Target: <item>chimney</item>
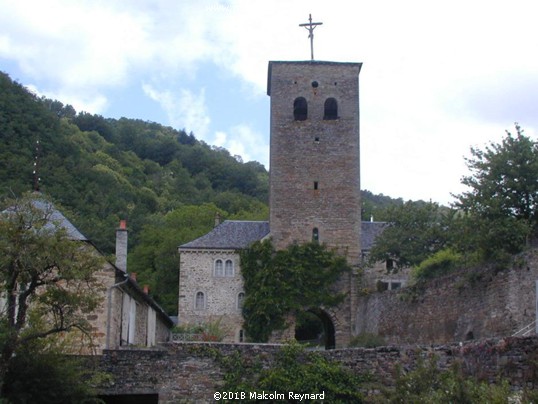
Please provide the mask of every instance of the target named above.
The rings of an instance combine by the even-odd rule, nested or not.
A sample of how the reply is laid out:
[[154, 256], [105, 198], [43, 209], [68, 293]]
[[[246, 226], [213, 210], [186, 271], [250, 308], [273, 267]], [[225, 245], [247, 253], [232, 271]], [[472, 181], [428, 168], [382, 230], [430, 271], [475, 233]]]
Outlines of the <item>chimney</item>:
[[126, 224], [126, 220], [121, 220], [119, 227], [116, 231], [116, 266], [124, 272], [127, 272], [127, 255], [128, 237], [128, 233]]
[[219, 212], [217, 211], [215, 214], [215, 218], [214, 227], [216, 227], [220, 224], [221, 220], [221, 216]]

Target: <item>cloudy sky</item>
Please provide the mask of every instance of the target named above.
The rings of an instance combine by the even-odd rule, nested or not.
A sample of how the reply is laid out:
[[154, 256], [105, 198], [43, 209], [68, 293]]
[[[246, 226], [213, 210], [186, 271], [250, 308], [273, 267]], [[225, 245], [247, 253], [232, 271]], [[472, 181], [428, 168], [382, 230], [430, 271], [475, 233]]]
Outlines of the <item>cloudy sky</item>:
[[309, 13], [324, 25], [315, 28], [315, 59], [364, 63], [360, 76], [362, 188], [394, 197], [450, 203], [452, 194], [463, 191], [460, 180], [467, 172], [464, 162], [471, 146], [485, 147], [489, 141], [498, 142], [517, 120], [528, 135], [535, 138], [538, 131], [538, 36], [536, 25], [538, 3], [532, 0], [453, 0], [449, 2], [426, 0], [356, 0], [147, 0], [0, 0], [0, 69], [39, 94], [73, 105], [77, 111], [85, 111], [113, 118], [125, 117], [152, 121], [192, 132], [210, 145], [226, 147], [232, 154], [269, 165], [269, 98], [266, 94], [268, 60], [307, 60], [311, 57], [307, 30], [297, 25], [307, 22]]

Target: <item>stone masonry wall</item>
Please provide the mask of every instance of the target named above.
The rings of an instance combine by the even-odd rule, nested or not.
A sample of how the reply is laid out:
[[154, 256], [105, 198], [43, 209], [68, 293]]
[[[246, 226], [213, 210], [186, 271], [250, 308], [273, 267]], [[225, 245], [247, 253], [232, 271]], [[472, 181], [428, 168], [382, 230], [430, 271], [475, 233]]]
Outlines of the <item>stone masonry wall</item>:
[[[319, 240], [329, 246], [342, 249], [352, 265], [359, 263], [360, 257], [361, 204], [360, 199], [359, 83], [358, 78], [361, 64], [355, 63], [307, 62], [270, 62], [268, 91], [271, 97], [270, 214], [271, 235], [277, 249], [282, 249], [295, 242], [311, 242], [314, 227], [319, 230]], [[294, 120], [294, 100], [299, 97], [305, 98], [308, 108], [307, 120]], [[338, 119], [324, 120], [324, 103], [329, 98], [334, 98], [338, 104]]]
[[535, 283], [538, 278], [538, 251], [534, 250], [518, 257], [511, 268], [499, 272], [489, 269], [462, 272], [451, 276], [431, 281], [424, 290], [416, 292], [408, 289], [375, 293], [360, 297], [357, 312], [358, 333], [371, 333], [383, 336], [388, 343], [396, 344], [417, 343], [445, 343], [474, 339], [509, 336], [530, 323], [535, 319], [536, 288]]
[[[102, 395], [158, 394], [160, 403], [195, 402], [199, 403], [214, 402], [213, 393], [223, 390], [223, 369], [206, 353], [216, 351], [225, 356], [237, 354], [250, 361], [260, 360], [263, 366], [269, 364], [282, 346], [276, 345], [205, 343], [172, 343], [159, 350], [123, 350], [105, 351], [103, 356], [89, 358], [97, 361], [102, 370], [110, 373], [111, 377], [100, 389]], [[508, 379], [514, 389], [531, 388], [538, 388], [538, 367], [536, 363], [538, 356], [538, 338], [534, 337], [520, 338], [511, 337], [503, 339], [496, 339], [476, 341], [460, 344], [429, 346], [381, 347], [373, 349], [358, 348], [323, 351], [319, 353], [338, 362], [357, 374], [369, 373], [377, 381], [386, 386], [393, 385], [397, 366], [410, 370], [416, 367], [418, 360], [434, 357], [440, 369], [446, 369], [457, 360], [461, 364], [463, 371], [482, 380], [494, 383], [501, 377]]]
[[[240, 263], [239, 254], [233, 250], [212, 250], [203, 252], [197, 251], [182, 251], [180, 255], [180, 266], [189, 270], [180, 271], [178, 315], [180, 324], [198, 324], [212, 322], [220, 320], [220, 325], [226, 332], [225, 342], [234, 342], [238, 340], [239, 332], [243, 323], [243, 318], [237, 302], [238, 294], [243, 291], [243, 281], [240, 271]], [[214, 276], [214, 264], [217, 259], [224, 261], [232, 259], [234, 268], [234, 276]], [[206, 299], [204, 308], [200, 310], [195, 309], [195, 296], [199, 291], [204, 293]]]

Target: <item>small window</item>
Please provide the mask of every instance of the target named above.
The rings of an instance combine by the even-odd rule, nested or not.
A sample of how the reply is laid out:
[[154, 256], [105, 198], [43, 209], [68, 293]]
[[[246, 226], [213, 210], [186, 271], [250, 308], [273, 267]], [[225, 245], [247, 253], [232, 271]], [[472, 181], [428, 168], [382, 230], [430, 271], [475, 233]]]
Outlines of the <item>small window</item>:
[[319, 232], [318, 228], [313, 228], [312, 233], [312, 241], [314, 242], [318, 242], [319, 240]]
[[214, 276], [217, 277], [224, 277], [223, 262], [221, 259], [217, 259], [214, 263]]
[[393, 259], [387, 259], [385, 263], [386, 270], [390, 271], [391, 270], [395, 269], [395, 263]]
[[389, 282], [378, 280], [376, 283], [376, 289], [378, 292], [382, 292], [388, 290], [389, 290]]
[[314, 190], [318, 190], [319, 185], [318, 182], [319, 181], [314, 181]]
[[239, 332], [239, 342], [244, 342], [245, 340], [245, 334], [243, 329], [240, 329]]
[[223, 276], [229, 277], [233, 277], [234, 275], [234, 269], [232, 260], [226, 260], [225, 265], [225, 275]]
[[324, 107], [324, 119], [327, 120], [334, 120], [338, 118], [338, 108], [336, 99], [332, 98], [328, 98], [325, 102]]
[[307, 102], [305, 98], [303, 97], [299, 97], [295, 99], [293, 107], [294, 119], [299, 121], [303, 121], [307, 119], [308, 112], [307, 111]]
[[245, 294], [244, 292], [240, 292], [237, 296], [237, 309], [241, 310], [242, 309], [245, 296]]
[[204, 310], [205, 308], [205, 296], [203, 292], [200, 291], [196, 293], [195, 302], [195, 310]]

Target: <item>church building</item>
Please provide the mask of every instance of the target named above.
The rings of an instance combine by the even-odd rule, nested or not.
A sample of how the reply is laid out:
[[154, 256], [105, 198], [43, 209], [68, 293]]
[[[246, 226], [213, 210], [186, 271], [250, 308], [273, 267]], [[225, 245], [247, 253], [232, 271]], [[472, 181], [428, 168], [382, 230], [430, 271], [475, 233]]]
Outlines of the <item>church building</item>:
[[269, 61], [267, 93], [270, 97], [270, 222], [224, 221], [207, 234], [180, 247], [179, 311], [178, 316], [180, 324], [193, 324], [222, 319], [221, 323], [230, 328], [226, 340], [243, 342], [241, 303], [244, 296], [239, 258], [239, 251], [255, 241], [270, 237], [276, 249], [283, 249], [292, 243], [321, 242], [345, 256], [354, 271], [342, 277], [337, 286], [348, 297], [337, 307], [326, 310], [322, 308], [310, 308], [321, 320], [331, 335], [326, 346], [345, 346], [356, 333], [355, 314], [359, 268], [376, 235], [382, 230], [383, 223], [361, 222], [359, 75], [362, 64], [310, 60], [306, 61]]

